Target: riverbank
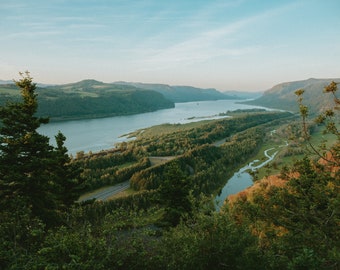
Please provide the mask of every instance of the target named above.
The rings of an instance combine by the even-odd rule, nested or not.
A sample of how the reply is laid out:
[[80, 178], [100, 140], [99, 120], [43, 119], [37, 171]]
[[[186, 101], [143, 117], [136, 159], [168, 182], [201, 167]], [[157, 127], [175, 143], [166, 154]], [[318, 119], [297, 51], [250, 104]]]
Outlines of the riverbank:
[[[221, 190], [219, 194], [215, 198], [215, 204], [218, 212], [222, 206], [229, 196], [236, 194], [252, 186], [254, 183], [253, 175], [257, 173], [259, 169], [261, 169], [272, 161], [273, 161], [276, 156], [282, 147], [288, 146], [288, 142], [286, 140], [284, 144], [277, 145], [273, 147], [268, 145], [263, 146], [258, 155], [244, 166], [234, 173], [234, 175], [227, 181], [225, 186]], [[274, 132], [270, 131], [270, 136], [273, 136]], [[264, 150], [263, 151], [263, 147], [271, 147]]]
[[51, 138], [51, 143], [54, 143], [54, 136], [60, 131], [67, 137], [65, 144], [70, 154], [74, 155], [79, 151], [88, 152], [97, 152], [115, 147], [115, 144], [123, 141], [121, 135], [131, 133], [137, 130], [142, 130], [149, 127], [164, 124], [184, 124], [193, 122], [203, 118], [209, 119], [209, 117], [218, 115], [227, 111], [231, 111], [259, 108], [258, 106], [251, 106], [237, 103], [237, 100], [219, 100], [215, 101], [204, 101], [198, 102], [176, 103], [174, 108], [166, 109], [138, 114], [101, 118], [64, 121], [56, 122], [52, 122], [39, 128], [39, 132]]

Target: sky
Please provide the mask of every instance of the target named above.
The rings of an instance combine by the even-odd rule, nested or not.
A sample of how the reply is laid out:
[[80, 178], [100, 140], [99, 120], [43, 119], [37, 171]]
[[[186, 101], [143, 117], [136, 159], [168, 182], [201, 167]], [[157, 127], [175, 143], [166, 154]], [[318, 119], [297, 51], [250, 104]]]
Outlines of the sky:
[[105, 82], [126, 81], [132, 82], [161, 83], [173, 85], [188, 85], [205, 88], [215, 88], [219, 90], [264, 91], [279, 83], [314, 78], [340, 78], [340, 0], [334, 0], [132, 0], [0, 0], [0, 80], [19, 79], [18, 72], [28, 70], [36, 83], [60, 84], [76, 82], [85, 79], [94, 79]]

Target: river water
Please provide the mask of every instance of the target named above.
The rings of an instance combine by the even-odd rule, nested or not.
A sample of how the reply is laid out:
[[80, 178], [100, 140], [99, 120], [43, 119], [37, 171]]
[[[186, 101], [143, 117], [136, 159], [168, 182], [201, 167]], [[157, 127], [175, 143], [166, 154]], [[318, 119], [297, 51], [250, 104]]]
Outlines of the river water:
[[81, 120], [57, 122], [50, 123], [39, 128], [39, 132], [52, 138], [51, 143], [54, 143], [54, 136], [60, 131], [67, 137], [65, 145], [68, 149], [70, 154], [74, 154], [80, 151], [89, 152], [89, 151], [96, 152], [114, 147], [116, 143], [122, 142], [127, 139], [122, 136], [131, 132], [156, 125], [167, 123], [186, 123], [206, 119], [219, 118], [218, 114], [239, 109], [264, 108], [262, 107], [242, 104], [238, 104], [236, 100], [220, 100], [216, 101], [204, 101], [198, 102], [176, 103], [174, 108], [160, 110], [153, 112], [133, 115]]
[[[274, 158], [278, 152], [276, 148], [265, 149], [264, 154], [267, 159], [259, 164], [259, 160], [255, 160], [251, 162], [234, 173], [234, 175], [228, 180], [226, 184], [222, 189], [219, 195], [215, 199], [215, 205], [217, 212], [223, 206], [224, 202], [228, 197], [230, 195], [238, 193], [243, 190], [253, 185], [253, 180], [252, 176], [247, 171], [255, 171], [260, 168], [264, 166], [274, 159]], [[278, 146], [283, 147], [288, 145], [287, 141], [285, 145]], [[269, 152], [273, 152], [270, 155]]]

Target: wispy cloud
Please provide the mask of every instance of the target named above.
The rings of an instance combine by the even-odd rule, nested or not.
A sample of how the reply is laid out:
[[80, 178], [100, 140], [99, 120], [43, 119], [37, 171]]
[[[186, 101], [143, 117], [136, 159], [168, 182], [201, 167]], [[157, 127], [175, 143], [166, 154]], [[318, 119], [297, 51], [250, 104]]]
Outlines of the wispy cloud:
[[49, 37], [58, 35], [62, 34], [62, 31], [54, 30], [50, 30], [52, 31], [30, 31], [11, 33], [9, 34], [4, 38], [9, 39], [15, 39], [32, 38], [38, 38]]
[[106, 26], [107, 25], [96, 23], [97, 24], [89, 23], [85, 23], [79, 24], [79, 23], [77, 24], [70, 24], [68, 27], [71, 29], [92, 29], [92, 30], [100, 28], [105, 28]]
[[[99, 74], [109, 77], [116, 73], [130, 79], [136, 74], [141, 78], [145, 77], [152, 78], [156, 76], [166, 79], [169, 73], [173, 77], [200, 76], [210, 71], [211, 81], [226, 80], [225, 72], [234, 73], [235, 78], [246, 69], [248, 76], [253, 76], [255, 66], [263, 66], [258, 71], [279, 69], [289, 73], [293, 65], [281, 65], [282, 62], [294, 64], [298, 55], [306, 67], [299, 70], [308, 70], [308, 63], [318, 63], [330, 59], [335, 62], [339, 54], [336, 45], [332, 49], [328, 37], [332, 37], [332, 44], [339, 44], [337, 32], [339, 0], [322, 1], [290, 0], [285, 1], [213, 0], [209, 1], [199, 0], [180, 0], [164, 1], [154, 0], [132, 1], [121, 0], [107, 1], [84, 0], [80, 1], [56, 0], [36, 0], [28, 2], [24, 0], [0, 1], [1, 22], [0, 37], [3, 58], [0, 62], [6, 61], [10, 64], [26, 66], [27, 62], [37, 66], [47, 61], [60, 66], [61, 73], [68, 77], [72, 75], [64, 72], [65, 65], [81, 72]], [[0, 64], [0, 71], [5, 72], [6, 66]], [[320, 59], [315, 61], [316, 54]], [[45, 66], [40, 69], [45, 72]]]
[[165, 48], [152, 51], [152, 55], [147, 55], [147, 59], [143, 61], [144, 68], [152, 69], [156, 67], [164, 69], [170, 68], [180, 64], [183, 65], [192, 65], [200, 62], [204, 62], [217, 57], [238, 56], [250, 53], [257, 49], [257, 46], [233, 47], [232, 44], [236, 39], [235, 34], [242, 29], [242, 28], [249, 23], [249, 19], [245, 19], [216, 29], [212, 29], [198, 33], [192, 37]]
[[1, 3], [0, 11], [1, 10], [10, 10], [17, 9], [15, 10], [25, 8], [29, 6], [27, 3], [18, 2], [14, 1], [6, 1], [8, 2]]
[[[174, 68], [179, 65], [186, 66], [191, 66], [200, 63], [204, 63], [212, 59], [221, 58], [240, 57], [246, 55], [255, 53], [261, 50], [265, 45], [240, 42], [240, 34], [251, 30], [252, 26], [258, 22], [263, 21], [283, 11], [282, 7], [263, 11], [257, 14], [230, 22], [224, 23], [218, 27], [213, 26], [209, 28], [201, 22], [199, 26], [196, 16], [192, 17], [188, 23], [196, 26], [193, 33], [188, 33], [187, 37], [171, 45], [149, 51], [141, 52], [144, 56], [142, 59], [141, 71], [160, 69], [165, 69]], [[207, 16], [214, 16], [214, 12], [220, 8], [220, 3], [210, 8], [203, 13]], [[288, 9], [292, 5], [286, 5], [283, 9]], [[242, 0], [237, 3], [240, 4]]]

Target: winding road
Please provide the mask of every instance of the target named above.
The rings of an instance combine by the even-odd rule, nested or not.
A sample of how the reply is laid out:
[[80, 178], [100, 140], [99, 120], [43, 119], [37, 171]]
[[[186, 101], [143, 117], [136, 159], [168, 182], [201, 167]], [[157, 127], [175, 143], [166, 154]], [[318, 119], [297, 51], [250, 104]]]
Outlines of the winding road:
[[[126, 190], [130, 187], [129, 180], [124, 182], [102, 189], [93, 192], [87, 196], [85, 196], [78, 202], [83, 202], [94, 199], [98, 201], [106, 201], [111, 197], [114, 195]], [[240, 169], [241, 170], [237, 173], [242, 173], [248, 169], [255, 170], [265, 165], [269, 162], [274, 159], [274, 158], [278, 152], [278, 151], [275, 152], [271, 155], [268, 154], [268, 152], [275, 149], [276, 148], [271, 148], [264, 151], [265, 156], [269, 159], [256, 166], [252, 166], [253, 163], [258, 162], [258, 160], [256, 160], [250, 163], [246, 166]], [[151, 162], [152, 162], [157, 164], [161, 162], [166, 162], [176, 157], [152, 157], [150, 158]], [[216, 147], [221, 146], [225, 141], [225, 139], [213, 143]], [[289, 145], [286, 141], [286, 145], [282, 145], [278, 147], [281, 147]]]
[[116, 185], [105, 188], [93, 193], [90, 195], [81, 199], [80, 202], [82, 202], [94, 199], [98, 201], [106, 201], [112, 196], [129, 188], [129, 181], [125, 181]]

